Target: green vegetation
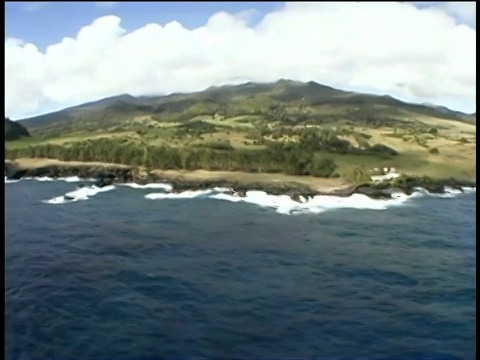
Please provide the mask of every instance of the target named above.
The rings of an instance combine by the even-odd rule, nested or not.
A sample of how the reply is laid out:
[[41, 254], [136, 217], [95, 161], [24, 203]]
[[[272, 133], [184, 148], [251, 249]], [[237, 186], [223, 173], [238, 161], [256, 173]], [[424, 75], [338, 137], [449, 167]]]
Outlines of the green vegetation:
[[30, 135], [28, 131], [22, 124], [12, 121], [8, 118], [5, 118], [5, 140], [8, 141], [16, 140], [27, 137], [27, 138], [31, 136]]
[[361, 183], [365, 183], [370, 181], [370, 173], [366, 167], [364, 166], [355, 166], [349, 171], [345, 174], [344, 173], [344, 178], [349, 182], [354, 184]]
[[459, 174], [465, 177], [475, 177], [476, 126], [461, 113], [404, 103], [389, 97], [348, 93], [312, 82], [306, 83], [281, 80], [273, 84], [247, 84], [208, 89], [198, 93], [138, 98], [127, 95], [110, 98], [30, 119], [10, 123], [27, 126], [33, 137], [5, 137], [7, 157], [55, 158], [59, 160], [96, 161], [144, 166], [151, 169], [243, 171], [261, 173], [279, 173], [320, 177], [341, 177], [350, 182], [367, 181], [374, 167], [395, 167], [402, 172], [430, 175]]
[[331, 158], [316, 154], [312, 156], [304, 149], [297, 146], [281, 151], [270, 147], [260, 150], [223, 148], [221, 143], [208, 147], [187, 147], [181, 148], [161, 146], [156, 147], [148, 145], [142, 147], [127, 141], [104, 138], [102, 139], [90, 140], [61, 145], [48, 144], [7, 149], [7, 158], [29, 157], [34, 158], [51, 158], [66, 161], [95, 161], [143, 166], [153, 169], [194, 170], [200, 169], [213, 170], [276, 173], [281, 172], [291, 175], [309, 175], [321, 177], [330, 177], [335, 176], [336, 164]]

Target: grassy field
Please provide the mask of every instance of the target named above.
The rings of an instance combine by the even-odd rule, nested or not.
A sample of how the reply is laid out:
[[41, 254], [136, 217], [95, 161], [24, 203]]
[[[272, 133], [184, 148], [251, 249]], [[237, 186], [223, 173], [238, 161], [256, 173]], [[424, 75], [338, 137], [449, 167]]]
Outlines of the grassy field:
[[[467, 124], [458, 125], [453, 122], [442, 120], [442, 124], [446, 129], [440, 130], [438, 134], [421, 137], [423, 141], [422, 146], [415, 139], [415, 135], [405, 136], [390, 136], [394, 130], [390, 128], [375, 129], [361, 128], [354, 128], [354, 131], [372, 136], [366, 141], [370, 144], [381, 144], [391, 147], [400, 153], [396, 157], [386, 159], [370, 155], [332, 154], [325, 154], [338, 164], [338, 172], [344, 179], [348, 178], [354, 168], [360, 167], [367, 171], [374, 168], [395, 167], [399, 173], [420, 174], [435, 177], [441, 177], [452, 176], [460, 178], [476, 178], [476, 145], [475, 126]], [[165, 145], [178, 147], [206, 145], [217, 142], [229, 143], [235, 149], [263, 149], [264, 145], [254, 144], [252, 140], [247, 138], [247, 132], [238, 129], [225, 131], [221, 128], [216, 132], [208, 134], [177, 136], [173, 130], [177, 124], [171, 122], [169, 126], [152, 128], [141, 135], [134, 131], [127, 131], [95, 134], [89, 133], [80, 133], [47, 139], [23, 139], [18, 141], [8, 142], [6, 146], [11, 149], [48, 144], [58, 144], [67, 145], [76, 142], [104, 138], [128, 139], [137, 145], [146, 144], [157, 146]], [[358, 146], [353, 136], [343, 137]], [[432, 153], [430, 149], [437, 149], [439, 153]], [[467, 142], [458, 140], [463, 137]], [[289, 141], [283, 138], [278, 141]], [[263, 177], [271, 177], [270, 174]]]

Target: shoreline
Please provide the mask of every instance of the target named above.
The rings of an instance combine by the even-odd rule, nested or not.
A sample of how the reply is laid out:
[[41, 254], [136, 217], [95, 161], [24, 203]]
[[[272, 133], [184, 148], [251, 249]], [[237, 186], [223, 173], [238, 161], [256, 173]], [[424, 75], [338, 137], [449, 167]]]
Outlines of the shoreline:
[[49, 177], [54, 178], [76, 176], [83, 179], [92, 178], [98, 179], [101, 186], [119, 183], [135, 183], [144, 185], [150, 183], [169, 183], [172, 187], [172, 192], [177, 193], [189, 190], [205, 190], [217, 187], [226, 188], [240, 196], [246, 196], [246, 192], [252, 190], [263, 191], [268, 194], [275, 195], [287, 195], [297, 202], [302, 202], [302, 198], [307, 200], [319, 195], [325, 195], [346, 197], [355, 194], [362, 194], [374, 199], [392, 199], [392, 193], [401, 192], [409, 196], [418, 188], [423, 188], [432, 193], [445, 193], [449, 187], [463, 192], [463, 187], [476, 187], [476, 181], [449, 179], [433, 179], [426, 177], [401, 176], [402, 178], [376, 183], [349, 184], [338, 178], [331, 179], [317, 178], [306, 176], [292, 176], [281, 174], [251, 173], [198, 170], [193, 171], [177, 170], [152, 170], [148, 172], [140, 167], [117, 164], [111, 164], [96, 162], [81, 162], [77, 161], [67, 162], [51, 159], [24, 159], [5, 161], [5, 176], [12, 181], [27, 177]]

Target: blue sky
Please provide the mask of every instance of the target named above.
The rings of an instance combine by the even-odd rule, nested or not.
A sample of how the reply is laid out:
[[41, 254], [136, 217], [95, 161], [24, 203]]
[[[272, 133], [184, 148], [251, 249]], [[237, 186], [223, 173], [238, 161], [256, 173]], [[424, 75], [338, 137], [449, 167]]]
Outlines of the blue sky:
[[178, 21], [187, 28], [192, 29], [205, 24], [211, 15], [220, 11], [226, 11], [232, 13], [237, 13], [254, 9], [255, 13], [251, 19], [253, 23], [260, 21], [265, 14], [283, 7], [284, 2], [147, 2], [6, 2], [6, 31], [8, 36], [25, 40], [33, 43], [43, 50], [49, 45], [61, 41], [63, 37], [75, 37], [79, 30], [100, 16], [108, 14], [118, 15], [122, 20], [122, 25], [128, 32], [150, 23], [156, 23], [165, 24], [172, 21]]
[[[205, 24], [209, 17], [216, 12], [223, 11], [234, 13], [251, 10], [256, 10], [251, 20], [253, 24], [259, 22], [265, 14], [281, 8], [285, 2], [6, 2], [6, 31], [8, 36], [25, 40], [33, 43], [41, 49], [45, 49], [48, 45], [58, 42], [64, 37], [74, 37], [82, 27], [100, 16], [107, 14], [118, 15], [122, 20], [123, 27], [128, 31], [141, 27], [148, 23], [159, 23], [164, 24], [176, 20], [186, 27], [192, 29]], [[440, 3], [438, 2], [414, 2], [419, 8], [427, 8]]]
[[122, 93], [141, 95], [196, 91], [214, 85], [243, 81], [274, 81], [280, 78], [323, 83], [340, 89], [390, 95], [405, 101], [434, 103], [467, 112], [476, 111], [476, 6], [474, 2], [415, 2], [350, 3], [219, 2], [6, 2], [6, 108], [12, 118], [30, 116]]

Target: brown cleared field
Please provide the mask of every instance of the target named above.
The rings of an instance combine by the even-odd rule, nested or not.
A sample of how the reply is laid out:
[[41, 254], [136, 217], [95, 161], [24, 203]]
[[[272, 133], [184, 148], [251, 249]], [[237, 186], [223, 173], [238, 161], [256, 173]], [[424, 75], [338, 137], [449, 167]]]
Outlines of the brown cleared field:
[[[316, 178], [309, 176], [293, 176], [281, 174], [250, 173], [240, 172], [213, 171], [199, 170], [193, 171], [157, 170], [153, 169], [152, 173], [167, 179], [182, 178], [186, 180], [201, 181], [214, 180], [237, 181], [244, 184], [255, 183], [295, 183], [304, 184], [318, 191], [329, 192], [350, 185], [338, 178], [334, 179], [328, 179]], [[128, 168], [128, 165], [96, 162], [61, 161], [54, 159], [40, 159], [20, 158], [12, 162], [22, 168], [26, 168], [30, 169], [48, 166], [88, 166], [111, 167]]]
[[294, 176], [282, 174], [249, 173], [241, 172], [212, 171], [200, 170], [190, 171], [164, 170], [154, 170], [153, 172], [158, 175], [167, 178], [175, 178], [179, 177], [188, 180], [196, 180], [200, 181], [205, 180], [217, 180], [236, 181], [247, 184], [250, 183], [298, 183], [307, 185], [316, 190], [326, 192], [327, 192], [348, 186], [350, 185], [343, 180], [338, 178], [332, 179], [317, 178], [309, 176]]
[[11, 162], [22, 168], [29, 169], [42, 167], [49, 166], [92, 166], [115, 167], [128, 168], [128, 165], [108, 163], [98, 162], [90, 162], [68, 161], [62, 161], [54, 159], [36, 158], [18, 158]]

